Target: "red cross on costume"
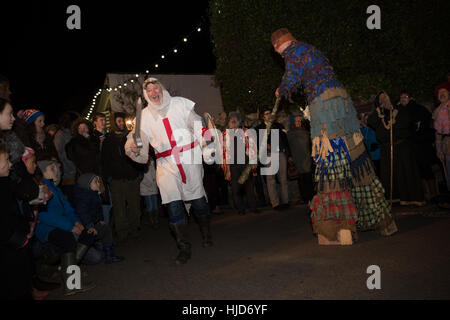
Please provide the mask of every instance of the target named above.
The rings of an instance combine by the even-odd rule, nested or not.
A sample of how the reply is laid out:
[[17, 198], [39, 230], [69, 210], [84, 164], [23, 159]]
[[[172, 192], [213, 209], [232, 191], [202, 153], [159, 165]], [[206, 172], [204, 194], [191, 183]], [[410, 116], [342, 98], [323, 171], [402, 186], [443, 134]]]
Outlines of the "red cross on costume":
[[[180, 161], [180, 153], [194, 148], [200, 143], [196, 140], [189, 144], [182, 146], [177, 146], [170, 123], [168, 118], [163, 118], [163, 122], [167, 136], [168, 136], [171, 147], [171, 149], [164, 151], [160, 153], [156, 153], [156, 158], [167, 157], [173, 155], [177, 166], [179, 170], [183, 183], [186, 184], [186, 175], [182, 165]], [[207, 128], [202, 128], [202, 136], [207, 132]]]

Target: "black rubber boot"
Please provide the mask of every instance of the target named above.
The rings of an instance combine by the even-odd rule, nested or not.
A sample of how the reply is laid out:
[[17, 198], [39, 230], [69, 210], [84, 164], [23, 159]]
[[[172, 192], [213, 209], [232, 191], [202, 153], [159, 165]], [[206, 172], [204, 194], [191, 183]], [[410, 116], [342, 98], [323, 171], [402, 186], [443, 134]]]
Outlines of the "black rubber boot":
[[170, 228], [175, 238], [177, 245], [178, 249], [180, 250], [178, 255], [176, 259], [176, 264], [185, 264], [191, 257], [191, 244], [185, 239], [186, 227], [187, 227], [186, 220], [178, 222], [174, 224], [170, 223]]
[[116, 256], [114, 252], [114, 248], [113, 245], [104, 245], [103, 249], [105, 253], [105, 264], [109, 264], [123, 261], [125, 258], [120, 256]]
[[76, 260], [76, 264], [79, 264], [86, 253], [88, 251], [89, 247], [89, 246], [86, 245], [81, 243], [77, 243], [76, 254], [75, 252]]
[[45, 264], [40, 261], [39, 260], [37, 264], [36, 262], [36, 274], [38, 279], [42, 281], [55, 284], [59, 284], [61, 283], [60, 270], [60, 266], [58, 265], [51, 265]]
[[72, 265], [77, 265], [76, 255], [73, 251], [68, 253], [64, 253], [61, 257], [61, 274], [63, 283], [64, 293], [65, 296], [69, 296], [77, 293], [84, 292], [94, 289], [96, 285], [85, 278], [82, 278], [80, 273], [81, 280], [80, 278], [80, 289], [69, 289], [67, 285], [67, 281], [71, 274], [67, 272], [67, 268]]
[[202, 245], [204, 247], [209, 247], [213, 245], [211, 232], [210, 227], [210, 218], [209, 214], [207, 215], [198, 216], [198, 221], [203, 240]]

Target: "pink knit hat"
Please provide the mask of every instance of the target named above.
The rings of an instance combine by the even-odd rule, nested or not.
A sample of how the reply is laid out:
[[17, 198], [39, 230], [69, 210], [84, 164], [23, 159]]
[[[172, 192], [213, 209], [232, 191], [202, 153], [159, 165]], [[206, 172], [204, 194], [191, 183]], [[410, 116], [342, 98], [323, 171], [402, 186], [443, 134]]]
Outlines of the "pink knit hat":
[[22, 156], [22, 160], [24, 163], [30, 158], [35, 154], [35, 151], [33, 149], [26, 146], [24, 148], [24, 152]]

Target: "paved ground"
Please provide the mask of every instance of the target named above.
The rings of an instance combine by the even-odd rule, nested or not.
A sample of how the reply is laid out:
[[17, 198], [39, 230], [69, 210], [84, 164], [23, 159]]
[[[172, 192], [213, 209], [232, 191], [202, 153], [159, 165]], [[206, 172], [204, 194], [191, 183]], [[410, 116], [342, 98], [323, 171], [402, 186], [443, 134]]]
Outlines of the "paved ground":
[[[158, 230], [144, 229], [144, 235], [117, 248], [117, 253], [126, 257], [126, 261], [111, 265], [100, 264], [83, 268], [98, 285], [93, 291], [73, 296], [65, 299], [171, 299], [189, 300], [204, 299], [247, 299], [251, 300], [262, 299], [284, 300], [289, 299], [450, 299], [450, 218], [425, 217], [421, 215], [398, 215], [399, 233], [386, 239], [375, 232], [360, 233], [358, 242], [351, 246], [319, 246], [312, 233], [305, 206], [296, 206], [284, 212], [277, 212], [267, 209], [258, 215], [250, 214], [239, 216], [231, 210], [220, 216], [213, 216], [212, 230], [216, 246], [202, 249], [200, 233], [196, 224], [192, 222], [189, 227], [189, 237], [193, 245], [192, 259], [185, 266], [175, 266], [174, 259], [178, 252], [165, 224]], [[369, 276], [365, 271], [369, 265], [378, 265], [381, 269], [381, 290], [367, 290], [366, 281]], [[55, 290], [49, 295], [49, 299], [63, 299], [62, 290]]]

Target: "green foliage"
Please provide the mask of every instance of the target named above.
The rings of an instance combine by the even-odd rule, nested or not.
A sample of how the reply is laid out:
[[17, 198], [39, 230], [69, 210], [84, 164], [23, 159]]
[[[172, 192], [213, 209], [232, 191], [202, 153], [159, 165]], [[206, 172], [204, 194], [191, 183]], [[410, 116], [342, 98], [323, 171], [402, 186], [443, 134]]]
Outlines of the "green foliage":
[[[224, 106], [227, 111], [240, 109], [246, 112], [255, 112], [258, 107], [273, 105], [275, 90], [278, 86], [284, 71], [284, 61], [273, 49], [270, 42], [270, 33], [279, 28], [286, 26], [297, 39], [315, 46], [325, 54], [334, 68], [338, 79], [344, 84], [356, 104], [366, 101], [372, 95], [383, 89], [390, 93], [392, 97], [397, 97], [401, 89], [408, 88], [418, 100], [432, 100], [434, 86], [443, 81], [445, 76], [450, 70], [450, 59], [448, 59], [448, 15], [450, 8], [448, 1], [412, 0], [406, 1], [302, 0], [210, 0], [209, 9], [214, 50], [217, 60], [216, 78], [221, 87]], [[368, 5], [377, 4], [381, 10], [381, 30], [369, 30], [365, 24], [369, 16], [366, 12]], [[297, 100], [299, 104], [303, 104], [304, 99], [300, 96]]]

